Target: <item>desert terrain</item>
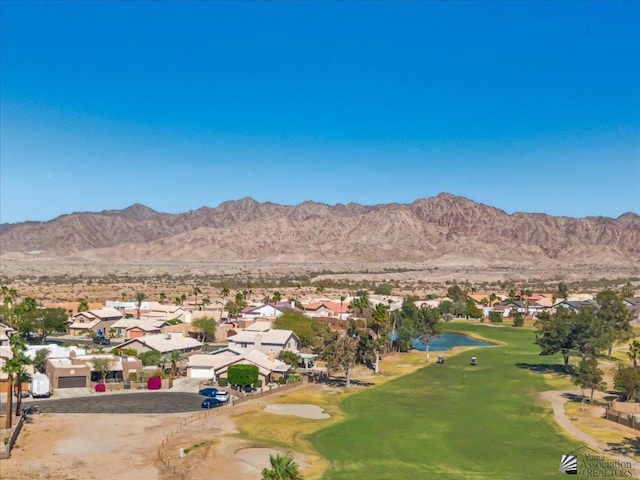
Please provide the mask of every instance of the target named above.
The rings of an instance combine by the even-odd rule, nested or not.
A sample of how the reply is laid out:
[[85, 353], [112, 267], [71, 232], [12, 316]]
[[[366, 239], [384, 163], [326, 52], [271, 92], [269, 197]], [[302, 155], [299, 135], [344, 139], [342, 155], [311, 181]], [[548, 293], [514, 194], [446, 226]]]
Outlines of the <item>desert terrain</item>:
[[[595, 292], [608, 288], [618, 288], [630, 281], [640, 285], [640, 266], [617, 267], [585, 265], [565, 266], [552, 269], [516, 266], [505, 267], [441, 266], [394, 264], [288, 264], [212, 263], [177, 263], [137, 265], [93, 263], [35, 262], [11, 261], [0, 269], [0, 283], [15, 288], [20, 296], [31, 296], [44, 306], [86, 300], [95, 308], [107, 300], [132, 300], [138, 292], [144, 292], [149, 300], [158, 300], [163, 292], [167, 302], [172, 303], [177, 296], [186, 295], [188, 303], [194, 300], [193, 291], [195, 285], [201, 289], [198, 299], [207, 298], [211, 301], [210, 308], [216, 308], [216, 302], [226, 302], [238, 292], [249, 291], [248, 300], [261, 300], [279, 290], [283, 299], [293, 298], [299, 300], [322, 296], [337, 298], [364, 287], [373, 290], [376, 285], [387, 284], [392, 286], [394, 295], [442, 295], [451, 284], [457, 283], [469, 290], [498, 293], [527, 288], [540, 292], [553, 292], [561, 281], [568, 284], [572, 293]], [[227, 297], [220, 294], [225, 286], [231, 291]]]

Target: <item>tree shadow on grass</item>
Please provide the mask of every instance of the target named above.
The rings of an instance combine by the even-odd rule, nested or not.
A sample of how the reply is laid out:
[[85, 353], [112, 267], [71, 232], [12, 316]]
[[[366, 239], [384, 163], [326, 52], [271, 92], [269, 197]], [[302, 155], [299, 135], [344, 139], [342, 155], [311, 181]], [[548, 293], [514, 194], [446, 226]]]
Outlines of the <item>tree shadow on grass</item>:
[[607, 443], [608, 449], [611, 453], [614, 453], [629, 456], [640, 455], [640, 437], [626, 437], [620, 442], [611, 442]]
[[529, 363], [523, 363], [521, 362], [514, 364], [519, 368], [527, 369], [534, 372], [539, 373], [551, 373], [563, 375], [570, 375], [570, 370], [563, 365], [555, 364], [549, 364], [537, 363], [533, 364]]
[[[333, 387], [345, 387], [346, 383], [346, 379], [343, 377], [325, 377], [316, 382], [319, 383], [325, 384]], [[356, 379], [351, 379], [350, 386], [363, 386], [367, 387], [375, 385], [371, 382], [366, 382]]]
[[561, 395], [570, 402], [580, 402], [584, 399], [583, 398], [587, 401], [588, 401], [588, 395], [587, 397], [583, 397], [583, 395], [569, 392], [566, 392]]

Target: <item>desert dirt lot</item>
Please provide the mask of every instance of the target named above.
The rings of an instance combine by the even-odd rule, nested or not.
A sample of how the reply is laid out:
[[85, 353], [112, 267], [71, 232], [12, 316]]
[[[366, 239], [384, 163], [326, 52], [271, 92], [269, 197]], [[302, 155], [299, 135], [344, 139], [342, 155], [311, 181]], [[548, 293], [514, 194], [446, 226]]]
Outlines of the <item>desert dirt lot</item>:
[[[280, 452], [276, 449], [242, 440], [236, 436], [238, 432], [229, 414], [251, 409], [262, 409], [280, 394], [276, 394], [231, 408], [191, 413], [138, 415], [134, 414], [48, 414], [32, 415], [30, 423], [25, 424], [10, 458], [0, 461], [0, 478], [4, 480], [103, 480], [121, 479], [132, 480], [171, 480], [175, 479], [196, 480], [207, 478], [259, 479], [263, 468], [269, 466], [269, 455]], [[306, 466], [304, 455], [293, 454], [300, 467]], [[159, 448], [164, 445], [163, 462], [159, 459]], [[180, 448], [186, 451], [185, 458], [180, 459]], [[308, 414], [302, 410], [300, 415]]]
[[158, 415], [120, 415], [56, 414], [33, 415], [31, 423], [25, 425], [10, 458], [1, 461], [0, 478], [10, 480], [28, 479], [39, 480], [71, 480], [80, 479], [97, 480], [118, 478], [132, 480], [161, 479], [161, 464], [156, 458], [157, 446], [170, 427], [190, 414]]
[[[253, 479], [260, 478], [261, 469], [269, 465], [269, 455], [278, 452], [274, 449], [253, 446], [238, 438], [220, 438], [236, 432], [227, 412], [219, 411], [183, 426], [190, 414], [156, 415], [127, 415], [45, 414], [34, 416], [31, 424], [26, 425], [9, 459], [0, 461], [0, 478], [8, 480], [22, 480], [28, 478], [34, 480], [109, 480], [113, 479], [144, 480], [181, 478], [180, 472], [187, 470], [185, 479], [218, 478]], [[158, 459], [158, 447], [169, 434], [168, 448], [176, 449], [166, 453], [171, 458], [169, 468]], [[178, 462], [180, 448], [189, 449], [194, 449], [182, 460]], [[197, 451], [198, 447], [213, 444], [216, 448]], [[173, 474], [174, 465], [179, 473]]]

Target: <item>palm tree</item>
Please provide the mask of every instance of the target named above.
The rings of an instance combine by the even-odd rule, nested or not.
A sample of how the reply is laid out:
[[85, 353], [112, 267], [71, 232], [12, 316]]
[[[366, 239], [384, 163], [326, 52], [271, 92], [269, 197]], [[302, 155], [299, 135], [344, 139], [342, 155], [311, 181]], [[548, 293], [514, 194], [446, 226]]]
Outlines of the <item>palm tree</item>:
[[13, 395], [12, 395], [15, 379], [21, 366], [16, 359], [12, 358], [5, 361], [5, 364], [3, 370], [7, 375], [7, 395], [5, 415], [5, 429], [11, 429], [12, 425], [13, 413], [12, 409], [13, 407]]
[[275, 304], [276, 302], [276, 305], [279, 301], [280, 303], [281, 297], [282, 299], [281, 294], [279, 291], [275, 291], [273, 295], [273, 300]]
[[366, 290], [361, 290], [357, 292], [358, 297], [359, 297], [357, 306], [360, 310], [360, 315], [362, 316], [364, 315], [364, 311], [369, 308], [370, 304], [369, 296], [369, 292]]
[[221, 291], [221, 295], [223, 296], [223, 300], [227, 299], [226, 298], [230, 293], [230, 291], [228, 287], [223, 287]]
[[207, 296], [202, 298], [202, 305], [204, 309], [207, 305], [211, 304], [211, 301], [209, 297]]
[[142, 302], [146, 299], [146, 294], [142, 292], [137, 292], [135, 297], [136, 301], [137, 309], [137, 318], [140, 319], [140, 314], [141, 306]]
[[32, 311], [37, 309], [37, 301], [32, 297], [26, 297], [22, 302], [22, 307], [24, 312], [27, 312]]
[[195, 297], [195, 306], [197, 310], [198, 308], [198, 301], [197, 303], [198, 296], [201, 292], [201, 290], [198, 286], [194, 286], [193, 291], [193, 293]]
[[489, 296], [489, 301], [491, 306], [495, 305], [497, 298], [496, 294], [492, 292]]
[[[25, 364], [21, 364], [17, 370], [16, 375], [16, 399], [16, 407], [15, 411], [16, 417], [22, 415], [22, 384], [26, 382], [30, 382], [32, 377], [25, 367]], [[28, 361], [28, 357], [24, 356], [26, 357]]]
[[381, 303], [375, 306], [377, 307], [373, 310], [372, 317], [372, 329], [374, 333], [375, 342], [375, 360], [374, 373], [379, 373], [379, 368], [380, 354], [383, 353], [386, 343], [384, 336], [386, 335], [388, 326], [388, 319], [389, 317], [387, 313], [388, 307]]
[[160, 292], [159, 297], [160, 303], [163, 305], [166, 299], [166, 295], [164, 291], [162, 292]]
[[532, 292], [530, 289], [526, 289], [525, 291], [524, 289], [525, 301], [525, 316], [528, 315], [529, 312], [530, 298], [532, 296]]
[[262, 480], [303, 480], [303, 476], [299, 473], [297, 464], [291, 455], [287, 454], [283, 455], [277, 454], [275, 455], [270, 455], [270, 461], [271, 469], [264, 468], [262, 472]]
[[172, 377], [176, 378], [177, 366], [178, 363], [181, 359], [181, 355], [179, 351], [175, 350], [173, 351], [172, 351], [169, 357], [169, 360], [171, 364]]
[[629, 346], [629, 350], [628, 354], [629, 358], [633, 363], [633, 367], [636, 368], [638, 364], [638, 357], [640, 357], [640, 341], [638, 340], [634, 340]]
[[[26, 346], [25, 341], [21, 338], [19, 333], [15, 333], [10, 337], [9, 341], [11, 349], [12, 358], [5, 361], [5, 365], [2, 370], [7, 374], [7, 396], [5, 429], [10, 429], [12, 425], [13, 414], [12, 410], [13, 404], [13, 393], [15, 384], [22, 376], [24, 365], [30, 362], [29, 358], [24, 353]], [[21, 401], [21, 383], [18, 383], [19, 387], [18, 397]]]
[[78, 313], [82, 312], [87, 311], [89, 310], [89, 306], [87, 301], [88, 300], [84, 299], [79, 303], [78, 308]]

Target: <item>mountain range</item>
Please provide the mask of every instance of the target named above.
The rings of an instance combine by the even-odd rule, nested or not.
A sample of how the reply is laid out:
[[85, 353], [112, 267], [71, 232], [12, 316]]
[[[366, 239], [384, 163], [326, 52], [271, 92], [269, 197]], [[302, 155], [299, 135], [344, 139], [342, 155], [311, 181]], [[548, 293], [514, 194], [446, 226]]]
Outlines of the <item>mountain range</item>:
[[464, 262], [480, 265], [519, 263], [536, 265], [555, 264], [640, 265], [640, 215], [629, 212], [616, 218], [600, 217], [570, 218], [537, 213], [507, 213], [502, 210], [443, 192], [435, 197], [419, 199], [409, 204], [390, 203], [368, 206], [354, 203], [330, 205], [309, 201], [291, 206], [258, 202], [250, 198], [226, 202], [215, 208], [206, 207], [179, 214], [161, 213], [137, 203], [125, 209], [67, 214], [46, 222], [29, 222], [0, 225], [0, 253], [4, 256], [13, 253], [39, 253], [51, 258], [74, 260], [165, 261], [188, 262], [223, 262], [234, 261], [299, 263], [324, 261], [382, 263], [403, 262], [445, 264]]

